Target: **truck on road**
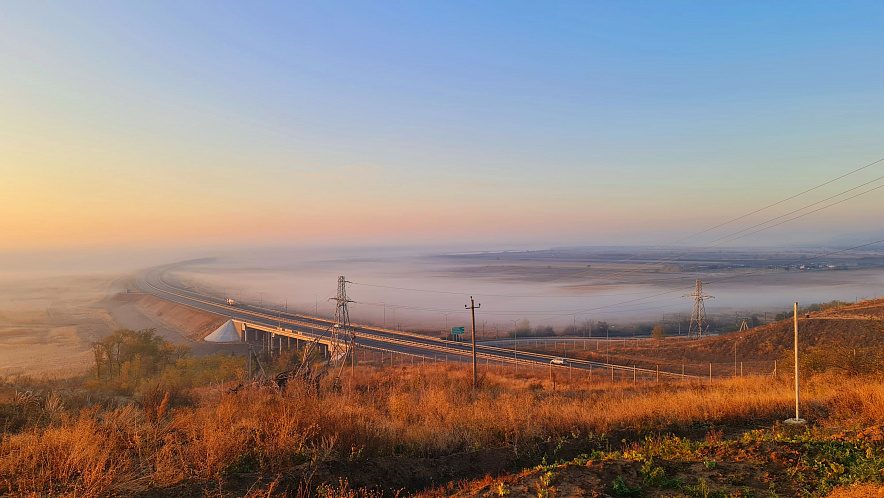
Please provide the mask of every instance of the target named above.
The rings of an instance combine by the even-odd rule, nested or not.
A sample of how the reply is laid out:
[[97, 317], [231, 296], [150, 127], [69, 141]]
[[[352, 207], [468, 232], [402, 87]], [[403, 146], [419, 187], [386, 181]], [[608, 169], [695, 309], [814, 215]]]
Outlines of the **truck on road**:
[[231, 298], [229, 298], [226, 300], [227, 304], [232, 306], [236, 304], [235, 300]]

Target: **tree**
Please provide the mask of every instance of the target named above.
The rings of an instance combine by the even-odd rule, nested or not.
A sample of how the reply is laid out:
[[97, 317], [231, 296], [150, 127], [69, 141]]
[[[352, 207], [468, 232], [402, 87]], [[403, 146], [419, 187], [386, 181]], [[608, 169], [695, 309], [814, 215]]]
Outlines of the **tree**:
[[156, 334], [154, 329], [148, 329], [137, 331], [122, 329], [116, 331], [110, 336], [96, 342], [92, 345], [96, 366], [96, 378], [107, 381], [124, 376], [136, 384], [146, 376], [155, 374], [174, 361], [188, 356], [190, 352], [189, 348], [185, 346], [175, 346]]
[[537, 337], [547, 337], [554, 336], [555, 334], [553, 327], [549, 326], [545, 326], [541, 325], [536, 327], [533, 334]]
[[651, 334], [652, 338], [657, 340], [661, 340], [665, 338], [666, 337], [666, 333], [664, 327], [657, 325], [652, 329]]
[[592, 328], [592, 334], [596, 336], [596, 337], [600, 337], [606, 334], [609, 330], [610, 326], [606, 321], [600, 321], [596, 322]]
[[514, 331], [509, 334], [512, 337], [525, 337], [530, 336], [532, 331], [529, 320], [525, 319], [515, 325]]

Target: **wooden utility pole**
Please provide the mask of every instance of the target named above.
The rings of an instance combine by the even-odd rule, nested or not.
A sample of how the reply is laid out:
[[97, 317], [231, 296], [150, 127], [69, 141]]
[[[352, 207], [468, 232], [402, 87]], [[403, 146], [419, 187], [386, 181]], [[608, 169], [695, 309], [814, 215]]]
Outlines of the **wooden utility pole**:
[[476, 344], [476, 336], [475, 313], [475, 309], [479, 308], [481, 304], [476, 305], [471, 295], [471, 301], [469, 306], [465, 305], [465, 308], [471, 310], [472, 332], [472, 350], [473, 372], [473, 384], [474, 390], [478, 388], [477, 379], [477, 367]]

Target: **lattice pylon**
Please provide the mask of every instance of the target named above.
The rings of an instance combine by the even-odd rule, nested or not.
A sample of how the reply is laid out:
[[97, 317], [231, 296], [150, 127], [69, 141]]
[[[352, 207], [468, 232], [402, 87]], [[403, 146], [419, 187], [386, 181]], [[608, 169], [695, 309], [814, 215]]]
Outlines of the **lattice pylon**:
[[714, 298], [702, 292], [702, 287], [705, 283], [697, 279], [694, 293], [684, 295], [683, 297], [693, 297], [695, 300], [688, 332], [688, 338], [701, 338], [704, 333], [708, 333], [708, 323], [705, 310], [704, 299], [709, 299]]
[[348, 304], [354, 302], [347, 297], [346, 284], [349, 283], [343, 275], [338, 278], [338, 285], [337, 296], [330, 299], [336, 302], [336, 308], [334, 320], [330, 333], [331, 345], [329, 357], [330, 361], [339, 360], [343, 363], [351, 356], [355, 343], [355, 329], [351, 326], [349, 317]]

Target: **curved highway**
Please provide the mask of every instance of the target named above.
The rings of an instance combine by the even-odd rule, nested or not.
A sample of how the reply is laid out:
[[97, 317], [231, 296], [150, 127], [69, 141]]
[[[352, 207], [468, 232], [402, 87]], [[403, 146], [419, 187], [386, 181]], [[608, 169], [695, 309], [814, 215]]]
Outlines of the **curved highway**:
[[[165, 271], [196, 261], [185, 261], [151, 268], [136, 275], [134, 284], [137, 289], [160, 298], [230, 318], [271, 327], [282, 326], [312, 337], [326, 335], [335, 322], [330, 320], [238, 303], [232, 306], [222, 299], [201, 294], [168, 283], [163, 278]], [[472, 347], [470, 343], [448, 341], [440, 339], [356, 324], [352, 324], [355, 330], [357, 346], [444, 361], [471, 361]], [[477, 344], [476, 349], [479, 362], [533, 364], [549, 365], [556, 356], [506, 349], [489, 345]], [[657, 373], [653, 370], [568, 358], [568, 366], [579, 369], [635, 371], [646, 375]], [[681, 378], [683, 374], [659, 371], [660, 375]]]

